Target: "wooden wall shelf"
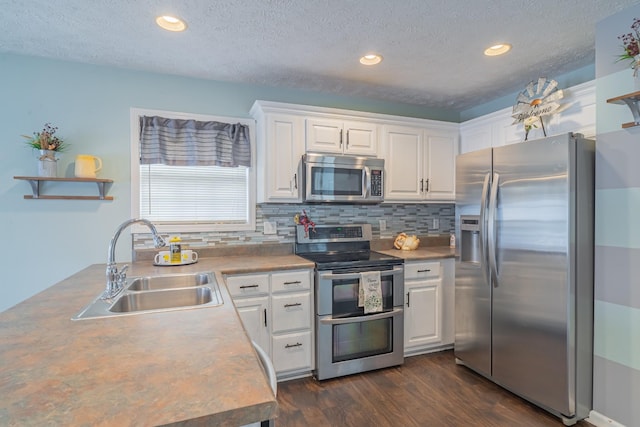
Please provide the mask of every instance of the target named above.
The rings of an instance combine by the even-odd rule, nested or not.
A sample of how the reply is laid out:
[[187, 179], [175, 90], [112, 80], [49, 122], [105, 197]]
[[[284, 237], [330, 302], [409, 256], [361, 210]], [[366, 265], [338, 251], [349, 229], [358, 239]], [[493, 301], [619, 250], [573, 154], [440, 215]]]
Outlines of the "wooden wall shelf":
[[606, 102], [609, 103], [623, 105], [627, 105], [631, 111], [635, 121], [622, 124], [622, 128], [628, 128], [640, 125], [640, 91], [635, 92], [631, 93], [608, 99]]
[[[47, 177], [25, 176], [14, 176], [14, 179], [19, 180], [25, 180], [29, 182], [32, 188], [33, 195], [24, 195], [24, 199], [54, 199], [77, 200], [113, 200], [113, 196], [106, 196], [106, 185], [113, 183], [113, 180], [108, 179], [90, 178], [67, 178]], [[42, 183], [46, 181], [69, 182], [82, 182], [97, 183], [99, 195], [97, 196], [84, 196], [62, 195], [41, 195]]]

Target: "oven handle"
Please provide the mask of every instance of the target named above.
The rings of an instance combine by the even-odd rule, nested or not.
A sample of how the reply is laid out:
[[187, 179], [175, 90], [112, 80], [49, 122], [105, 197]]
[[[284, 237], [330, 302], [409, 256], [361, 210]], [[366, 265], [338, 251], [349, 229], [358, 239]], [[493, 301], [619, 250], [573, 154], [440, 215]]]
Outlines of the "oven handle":
[[371, 314], [363, 316], [352, 317], [342, 318], [331, 318], [331, 317], [319, 319], [320, 323], [325, 324], [345, 324], [352, 323], [360, 321], [369, 321], [387, 318], [404, 313], [402, 308], [395, 308], [391, 311], [387, 311], [375, 314]]
[[[325, 274], [320, 274], [319, 278], [323, 280], [329, 280], [338, 279], [342, 280], [355, 279], [360, 279], [360, 273], [349, 273], [341, 274], [327, 273]], [[380, 271], [381, 276], [387, 276], [392, 275], [403, 272], [403, 268], [395, 268], [391, 270], [384, 270]], [[363, 271], [374, 271], [376, 270], [364, 269]]]

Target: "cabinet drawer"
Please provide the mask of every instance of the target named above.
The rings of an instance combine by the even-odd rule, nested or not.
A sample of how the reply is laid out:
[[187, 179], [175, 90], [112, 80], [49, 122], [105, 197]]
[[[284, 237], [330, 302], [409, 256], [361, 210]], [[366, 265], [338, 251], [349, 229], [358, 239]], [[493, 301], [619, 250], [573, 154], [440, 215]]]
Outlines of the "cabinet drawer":
[[273, 333], [288, 331], [299, 329], [309, 329], [311, 325], [311, 294], [309, 290], [304, 292], [281, 294], [272, 296], [272, 322], [271, 327]]
[[405, 263], [405, 279], [413, 279], [432, 278], [436, 278], [440, 276], [440, 262], [419, 262], [415, 263]]
[[268, 274], [259, 274], [257, 275], [235, 275], [226, 277], [226, 285], [232, 297], [257, 295], [260, 294], [269, 294], [269, 278]]
[[288, 291], [292, 291], [311, 288], [310, 270], [298, 270], [296, 271], [283, 272], [277, 273], [273, 273], [271, 277], [272, 290], [273, 292]]
[[273, 336], [272, 341], [272, 359], [276, 372], [287, 371], [301, 369], [311, 369], [312, 354], [311, 341], [311, 331], [309, 331]]

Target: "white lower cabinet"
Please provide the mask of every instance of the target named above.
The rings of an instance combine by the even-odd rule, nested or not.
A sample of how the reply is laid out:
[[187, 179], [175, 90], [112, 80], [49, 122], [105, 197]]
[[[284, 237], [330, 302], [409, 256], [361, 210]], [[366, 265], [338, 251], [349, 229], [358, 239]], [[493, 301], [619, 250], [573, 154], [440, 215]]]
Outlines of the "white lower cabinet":
[[270, 356], [279, 380], [309, 375], [314, 368], [313, 333], [313, 313], [312, 298], [313, 292], [312, 269], [299, 270], [275, 271], [270, 273], [231, 275], [226, 276], [226, 283], [245, 328], [250, 338], [259, 343]]
[[433, 261], [413, 261], [405, 262], [405, 300], [404, 355], [408, 356], [438, 350], [453, 343], [452, 335], [453, 325], [449, 324], [453, 316], [453, 294], [449, 291], [453, 289], [453, 259]]

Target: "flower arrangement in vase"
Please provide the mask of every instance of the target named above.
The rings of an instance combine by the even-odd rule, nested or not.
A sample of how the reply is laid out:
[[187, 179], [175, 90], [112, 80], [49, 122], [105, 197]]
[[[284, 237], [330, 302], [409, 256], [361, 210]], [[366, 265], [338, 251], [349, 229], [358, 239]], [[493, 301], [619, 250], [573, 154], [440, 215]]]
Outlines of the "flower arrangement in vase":
[[57, 177], [57, 161], [56, 154], [65, 150], [68, 146], [61, 137], [55, 136], [58, 128], [46, 123], [41, 132], [34, 132], [33, 136], [21, 135], [27, 139], [26, 144], [31, 148], [39, 150], [38, 167], [38, 176], [49, 177]]
[[634, 77], [638, 77], [638, 71], [640, 68], [640, 18], [634, 18], [631, 28], [632, 32], [618, 36], [618, 39], [621, 40], [624, 53], [619, 55], [618, 61], [631, 60], [630, 66], [634, 71], [633, 73]]

